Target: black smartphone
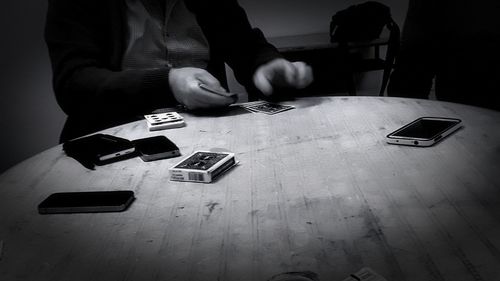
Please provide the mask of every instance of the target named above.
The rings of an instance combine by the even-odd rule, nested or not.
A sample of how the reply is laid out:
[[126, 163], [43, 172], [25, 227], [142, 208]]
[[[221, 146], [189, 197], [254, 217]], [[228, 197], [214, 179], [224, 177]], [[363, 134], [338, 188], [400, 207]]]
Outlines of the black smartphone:
[[40, 214], [74, 213], [84, 213], [107, 212], [119, 212], [127, 209], [135, 199], [133, 191], [124, 190], [126, 191], [103, 191], [81, 192], [65, 192], [52, 194], [38, 205], [38, 210]]
[[156, 136], [134, 140], [132, 142], [135, 147], [137, 152], [143, 161], [151, 161], [161, 159], [176, 157], [181, 155], [178, 147], [170, 140], [164, 136]]
[[393, 144], [416, 146], [431, 146], [438, 142], [455, 131], [461, 128], [461, 120], [454, 118], [432, 117], [421, 117], [393, 132], [387, 135], [387, 142]]
[[135, 148], [131, 141], [126, 139], [106, 134], [96, 134], [88, 136], [69, 141], [64, 144], [63, 148], [68, 155], [77, 158], [87, 159], [97, 165], [102, 165], [120, 160], [127, 159], [135, 155]]

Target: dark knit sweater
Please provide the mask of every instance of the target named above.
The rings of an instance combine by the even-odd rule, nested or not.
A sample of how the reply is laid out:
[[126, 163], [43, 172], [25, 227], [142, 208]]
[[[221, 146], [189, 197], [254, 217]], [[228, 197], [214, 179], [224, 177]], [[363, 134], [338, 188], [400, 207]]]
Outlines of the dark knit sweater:
[[[169, 67], [164, 68], [123, 70], [121, 64], [125, 46], [126, 33], [125, 0], [49, 0], [45, 36], [52, 62], [54, 90], [58, 102], [68, 117], [61, 137], [62, 141], [133, 120], [140, 115], [162, 107], [174, 106], [176, 103], [169, 87], [168, 79]], [[210, 47], [210, 60], [207, 70], [225, 84], [225, 72], [223, 62], [227, 62], [234, 71], [239, 82], [251, 89], [251, 77], [258, 66], [280, 56], [275, 48], [266, 41], [260, 31], [251, 27], [244, 11], [235, 0], [185, 0], [186, 5], [196, 16]]]
[[183, 0], [126, 0], [127, 33], [126, 48], [122, 63], [122, 69], [139, 69], [165, 67], [196, 67], [206, 70], [210, 55], [208, 43], [193, 13], [188, 10]]

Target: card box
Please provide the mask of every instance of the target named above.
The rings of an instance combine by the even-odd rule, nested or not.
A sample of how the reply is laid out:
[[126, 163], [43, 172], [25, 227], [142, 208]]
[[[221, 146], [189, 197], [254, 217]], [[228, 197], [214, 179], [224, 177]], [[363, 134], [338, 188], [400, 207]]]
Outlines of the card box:
[[196, 151], [169, 169], [170, 176], [170, 180], [175, 181], [185, 181], [196, 182], [209, 183], [228, 170], [236, 164], [234, 153], [226, 152]]
[[154, 131], [173, 128], [181, 127], [186, 126], [182, 116], [176, 112], [168, 112], [166, 113], [160, 113], [156, 114], [144, 115], [146, 120], [149, 131]]

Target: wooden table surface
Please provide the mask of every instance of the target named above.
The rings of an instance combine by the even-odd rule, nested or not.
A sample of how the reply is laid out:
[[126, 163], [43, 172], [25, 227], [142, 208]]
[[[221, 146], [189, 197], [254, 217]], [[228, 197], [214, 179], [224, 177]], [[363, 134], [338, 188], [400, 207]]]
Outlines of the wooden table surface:
[[[17, 165], [0, 176], [0, 238], [3, 242], [0, 264], [0, 280], [250, 280], [263, 281], [275, 274], [288, 271], [313, 271], [324, 281], [342, 280], [363, 267], [370, 267], [388, 280], [500, 280], [500, 112], [462, 105], [424, 100], [370, 97], [318, 97], [288, 101], [297, 108], [273, 116], [249, 113], [236, 109], [221, 116], [195, 116], [184, 114], [188, 127], [149, 133], [143, 120], [103, 132], [131, 139], [163, 134], [178, 144], [184, 157], [195, 150], [224, 149], [235, 152], [239, 165], [212, 184], [173, 182], [168, 180], [168, 169], [181, 158], [146, 163], [136, 158], [88, 170], [71, 158], [66, 157], [58, 145]], [[110, 190], [127, 189], [135, 191], [137, 199], [127, 211], [119, 213], [39, 215], [36, 206], [51, 193], [66, 191]], [[422, 148], [391, 145], [385, 142], [385, 135], [420, 116], [456, 117], [463, 120], [464, 127], [434, 147]]]

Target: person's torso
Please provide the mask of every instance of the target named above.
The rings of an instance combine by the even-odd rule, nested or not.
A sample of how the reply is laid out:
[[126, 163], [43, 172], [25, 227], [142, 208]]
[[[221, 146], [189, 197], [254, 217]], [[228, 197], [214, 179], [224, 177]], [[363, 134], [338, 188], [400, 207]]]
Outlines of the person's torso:
[[126, 24], [124, 50], [122, 61], [122, 69], [137, 69], [166, 67], [196, 67], [206, 69], [210, 58], [210, 51], [208, 43], [201, 28], [198, 24], [196, 17], [186, 6], [183, 0], [125, 0], [125, 14]]

